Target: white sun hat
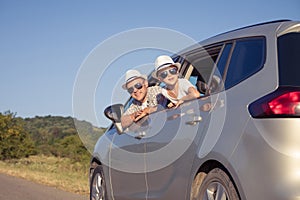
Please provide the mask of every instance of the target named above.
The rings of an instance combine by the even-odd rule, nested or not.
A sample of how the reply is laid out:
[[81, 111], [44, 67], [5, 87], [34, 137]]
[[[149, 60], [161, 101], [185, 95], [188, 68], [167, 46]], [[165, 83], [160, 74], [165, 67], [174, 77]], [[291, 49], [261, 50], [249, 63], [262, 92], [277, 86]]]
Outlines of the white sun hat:
[[139, 71], [135, 70], [128, 70], [125, 75], [125, 82], [122, 86], [123, 89], [125, 90], [128, 88], [126, 87], [128, 83], [138, 78], [143, 78], [141, 79], [147, 80], [147, 76], [140, 73]]
[[158, 79], [157, 74], [158, 71], [169, 67], [172, 66], [176, 66], [178, 70], [181, 68], [181, 64], [177, 62], [177, 63], [174, 62], [170, 56], [164, 55], [160, 55], [162, 56], [157, 57], [155, 61], [155, 70], [156, 71], [152, 72], [152, 77], [156, 78], [157, 79]]

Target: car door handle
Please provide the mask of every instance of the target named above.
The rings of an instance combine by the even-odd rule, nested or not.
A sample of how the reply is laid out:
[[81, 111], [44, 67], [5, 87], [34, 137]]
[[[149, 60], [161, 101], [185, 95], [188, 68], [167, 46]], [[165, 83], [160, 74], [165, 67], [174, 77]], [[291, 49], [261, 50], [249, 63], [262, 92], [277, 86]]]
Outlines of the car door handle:
[[200, 122], [202, 121], [202, 117], [200, 116], [194, 116], [194, 119], [190, 121], [186, 121], [186, 124], [189, 125], [195, 125]]
[[143, 138], [146, 134], [143, 130], [142, 132], [140, 132], [137, 136], [136, 134], [135, 139], [138, 139], [139, 140]]

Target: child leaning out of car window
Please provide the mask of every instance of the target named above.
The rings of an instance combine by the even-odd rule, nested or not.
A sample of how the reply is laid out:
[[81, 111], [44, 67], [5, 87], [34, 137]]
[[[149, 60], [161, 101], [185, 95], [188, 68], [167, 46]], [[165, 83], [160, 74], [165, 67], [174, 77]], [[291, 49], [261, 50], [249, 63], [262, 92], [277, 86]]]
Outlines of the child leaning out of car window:
[[186, 101], [198, 98], [200, 94], [195, 87], [195, 86], [190, 83], [187, 79], [179, 78], [179, 70], [182, 64], [178, 63], [174, 63], [174, 62], [170, 56], [164, 55], [160, 55], [155, 61], [155, 70], [152, 74], [153, 77], [159, 80], [165, 84], [165, 89], [167, 90], [163, 90], [163, 95], [168, 98], [171, 102], [168, 105], [169, 109], [170, 108], [175, 106], [176, 108], [180, 105], [185, 101]]

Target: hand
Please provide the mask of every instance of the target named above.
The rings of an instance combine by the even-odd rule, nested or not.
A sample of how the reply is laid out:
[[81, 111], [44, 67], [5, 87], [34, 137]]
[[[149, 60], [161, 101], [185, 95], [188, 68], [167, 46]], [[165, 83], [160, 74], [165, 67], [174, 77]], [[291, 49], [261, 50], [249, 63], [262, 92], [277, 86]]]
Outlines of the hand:
[[144, 109], [136, 112], [135, 115], [134, 122], [137, 122], [138, 121], [150, 113], [150, 108], [148, 107]]
[[183, 102], [184, 104], [184, 101], [180, 99], [179, 99], [175, 106], [175, 109], [179, 107]]
[[175, 104], [171, 102], [166, 106], [169, 108], [171, 108], [175, 106]]

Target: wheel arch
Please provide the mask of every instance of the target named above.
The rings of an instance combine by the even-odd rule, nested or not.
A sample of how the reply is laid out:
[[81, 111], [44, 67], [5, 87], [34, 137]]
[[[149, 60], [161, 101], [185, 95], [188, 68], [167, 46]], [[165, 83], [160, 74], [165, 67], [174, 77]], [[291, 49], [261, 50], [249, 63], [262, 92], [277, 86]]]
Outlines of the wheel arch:
[[98, 158], [94, 157], [93, 156], [90, 162], [89, 173], [89, 182], [91, 181], [92, 175], [94, 170], [97, 166], [102, 165], [102, 164]]
[[99, 161], [101, 160], [95, 157], [92, 158], [90, 164], [91, 162], [90, 166], [91, 168], [96, 166], [97, 165], [101, 165], [103, 164]]
[[210, 172], [212, 170], [216, 168], [219, 168], [225, 172], [228, 176], [232, 182], [237, 192], [240, 199], [245, 199], [245, 197], [242, 190], [239, 180], [235, 180], [232, 175], [232, 174], [235, 175], [237, 174], [233, 171], [235, 170], [228, 170], [229, 167], [229, 169], [233, 169], [231, 166], [225, 167], [223, 164], [216, 160], [213, 159], [209, 160], [208, 160], [201, 164], [201, 165], [198, 169], [193, 178], [194, 179], [199, 173], [203, 172], [206, 174]]

